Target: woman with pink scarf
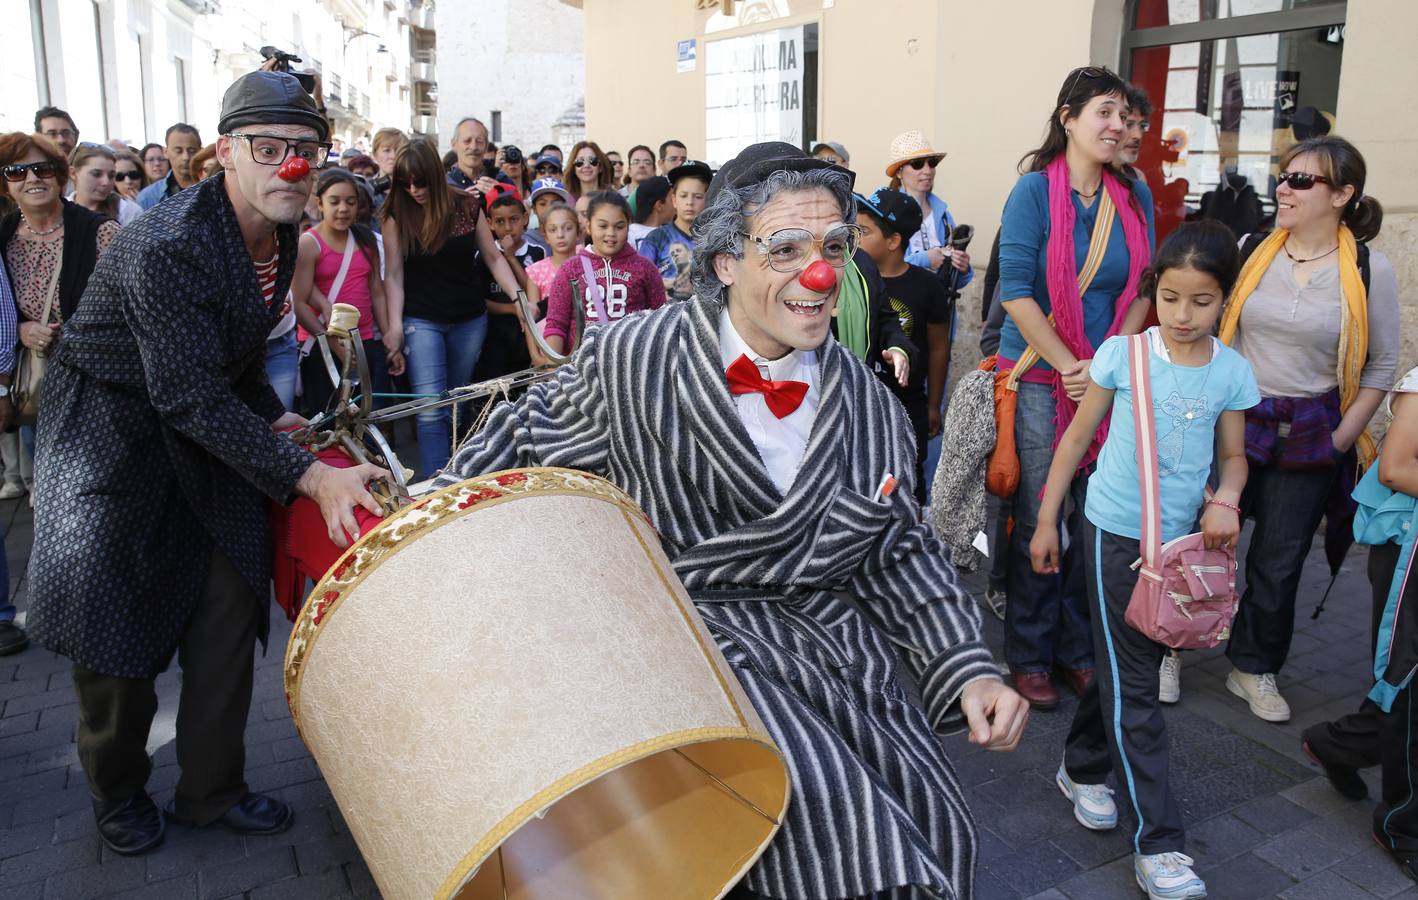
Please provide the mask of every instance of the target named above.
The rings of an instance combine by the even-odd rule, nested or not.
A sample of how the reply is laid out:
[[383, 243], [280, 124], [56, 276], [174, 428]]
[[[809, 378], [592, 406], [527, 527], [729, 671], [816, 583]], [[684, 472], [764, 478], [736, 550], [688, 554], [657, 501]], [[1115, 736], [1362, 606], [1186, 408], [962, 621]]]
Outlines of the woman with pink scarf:
[[[1080, 538], [1087, 476], [1107, 430], [1100, 429], [1072, 484], [1064, 525], [1064, 557], [1058, 574], [1040, 575], [1031, 570], [1028, 548], [1034, 532], [1041, 492], [1058, 439], [1070, 422], [1089, 383], [1089, 363], [1097, 347], [1109, 336], [1140, 332], [1149, 307], [1146, 300], [1137, 301], [1139, 277], [1150, 260], [1154, 243], [1153, 205], [1144, 183], [1130, 181], [1115, 167], [1125, 135], [1126, 83], [1105, 68], [1085, 67], [1069, 72], [1048, 122], [1044, 144], [1021, 160], [1023, 174], [1009, 196], [1002, 218], [999, 255], [1001, 297], [1008, 316], [1002, 329], [998, 363], [1002, 371], [1037, 360], [1020, 379], [1015, 427], [1021, 474], [1013, 509], [1014, 522], [1007, 586], [1005, 653], [1017, 691], [1037, 708], [1050, 709], [1060, 702], [1050, 674], [1058, 666], [1070, 687], [1082, 697], [1094, 668]], [[1107, 230], [1099, 232], [1098, 253], [1090, 254], [1094, 227], [1101, 219]]]

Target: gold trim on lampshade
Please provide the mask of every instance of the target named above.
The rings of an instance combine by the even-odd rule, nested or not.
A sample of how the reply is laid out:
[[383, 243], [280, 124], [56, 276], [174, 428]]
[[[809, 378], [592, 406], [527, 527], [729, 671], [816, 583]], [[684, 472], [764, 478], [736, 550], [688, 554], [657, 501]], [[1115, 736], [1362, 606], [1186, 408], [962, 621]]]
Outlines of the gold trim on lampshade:
[[568, 469], [527, 469], [487, 475], [432, 493], [361, 538], [316, 586], [295, 625], [286, 653], [286, 689], [295, 723], [316, 759], [384, 897], [513, 900], [574, 897], [716, 898], [727, 892], [772, 841], [788, 802], [789, 780], [783, 760], [677, 578], [644, 514], [626, 494], [599, 477]]

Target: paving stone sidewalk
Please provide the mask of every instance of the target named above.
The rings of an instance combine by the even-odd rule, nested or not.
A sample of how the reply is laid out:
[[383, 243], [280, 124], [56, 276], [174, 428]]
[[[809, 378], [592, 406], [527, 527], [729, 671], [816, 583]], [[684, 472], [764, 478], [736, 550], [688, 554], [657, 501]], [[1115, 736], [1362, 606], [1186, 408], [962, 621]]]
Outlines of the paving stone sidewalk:
[[[67, 661], [35, 647], [0, 663], [0, 900], [76, 900], [80, 898], [291, 898], [378, 897], [377, 890], [317, 768], [296, 735], [282, 696], [281, 663], [288, 625], [276, 614], [270, 652], [257, 663], [253, 704], [247, 732], [248, 780], [254, 790], [273, 793], [294, 806], [297, 820], [291, 832], [267, 838], [170, 826], [164, 846], [137, 859], [118, 857], [100, 846], [73, 742], [77, 711]], [[1306, 570], [1294, 649], [1279, 682], [1295, 713], [1291, 724], [1273, 725], [1256, 720], [1223, 686], [1228, 664], [1219, 651], [1185, 655], [1182, 703], [1167, 710], [1176, 788], [1188, 824], [1189, 847], [1215, 898], [1314, 900], [1379, 897], [1418, 897], [1418, 889], [1369, 840], [1371, 803], [1349, 803], [1338, 797], [1300, 751], [1298, 733], [1311, 722], [1348, 712], [1367, 688], [1368, 592], [1361, 551], [1352, 552], [1327, 610], [1316, 623], [1307, 615], [1330, 577], [1317, 547]], [[983, 831], [977, 897], [1094, 900], [1141, 897], [1132, 880], [1128, 836], [1135, 825], [1125, 802], [1119, 828], [1103, 836], [1078, 827], [1053, 781], [1074, 705], [1068, 701], [1057, 712], [1034, 714], [1020, 751], [1005, 755], [977, 750], [956, 735], [947, 741]], [[160, 707], [149, 744], [156, 766], [149, 788], [160, 805], [170, 797], [178, 776], [172, 739], [180, 674], [173, 669], [158, 680]], [[24, 501], [0, 503], [0, 521], [7, 524], [11, 581], [23, 618], [26, 606], [22, 578], [31, 538], [30, 512]], [[987, 637], [998, 652], [1002, 635], [999, 623], [987, 615]], [[984, 583], [974, 576], [967, 582], [978, 591]]]

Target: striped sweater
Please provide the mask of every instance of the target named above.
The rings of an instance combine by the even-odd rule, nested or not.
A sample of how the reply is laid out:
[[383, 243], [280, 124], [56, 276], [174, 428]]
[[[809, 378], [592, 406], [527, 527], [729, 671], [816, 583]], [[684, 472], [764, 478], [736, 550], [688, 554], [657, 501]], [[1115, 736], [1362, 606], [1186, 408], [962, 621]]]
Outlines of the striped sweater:
[[[588, 332], [572, 363], [518, 400], [498, 407], [483, 432], [459, 453], [439, 484], [504, 468], [549, 465], [583, 469], [604, 476], [626, 490], [649, 515], [680, 578], [788, 761], [795, 796], [778, 837], [744, 879], [753, 892], [775, 898], [898, 897], [970, 897], [977, 835], [962, 790], [934, 732], [961, 725], [957, 699], [968, 680], [998, 677], [998, 670], [980, 638], [978, 614], [913, 499], [913, 432], [900, 406], [870, 372], [830, 337], [819, 353], [821, 402], [798, 478], [784, 496], [774, 486], [731, 401], [720, 360], [717, 304], [692, 299]], [[895, 676], [898, 648], [920, 687], [925, 708], [910, 700]], [[884, 469], [896, 473], [902, 484], [887, 501], [871, 499]]]

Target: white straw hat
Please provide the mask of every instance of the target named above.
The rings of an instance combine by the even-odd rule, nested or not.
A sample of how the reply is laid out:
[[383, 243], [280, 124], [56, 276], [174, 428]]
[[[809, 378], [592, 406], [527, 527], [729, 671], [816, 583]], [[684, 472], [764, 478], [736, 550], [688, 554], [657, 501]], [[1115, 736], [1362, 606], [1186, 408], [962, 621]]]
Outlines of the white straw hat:
[[897, 172], [902, 165], [914, 159], [933, 157], [944, 157], [946, 153], [935, 150], [921, 131], [913, 130], [897, 135], [891, 142], [889, 154], [890, 162], [885, 170], [887, 177], [895, 177]]

